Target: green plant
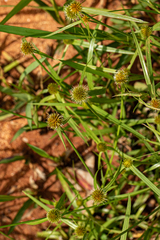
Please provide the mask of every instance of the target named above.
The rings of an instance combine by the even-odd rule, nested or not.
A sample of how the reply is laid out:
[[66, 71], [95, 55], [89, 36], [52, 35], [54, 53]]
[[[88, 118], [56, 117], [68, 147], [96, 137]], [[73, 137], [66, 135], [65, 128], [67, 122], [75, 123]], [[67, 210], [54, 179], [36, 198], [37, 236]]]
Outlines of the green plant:
[[[18, 117], [27, 119], [28, 124], [17, 132], [12, 140], [16, 139], [22, 132], [48, 127], [56, 131], [53, 136], [58, 135], [66, 148], [65, 140], [69, 143], [92, 178], [94, 183], [94, 191], [84, 198], [62, 172], [58, 164], [51, 175], [56, 175], [64, 189], [65, 194], [62, 195], [57, 203], [24, 192], [29, 199], [15, 221], [8, 225], [0, 226], [0, 228], [17, 226], [21, 224], [36, 225], [49, 220], [54, 224], [49, 225], [50, 229], [36, 234], [47, 239], [75, 239], [79, 237], [85, 239], [99, 239], [103, 240], [112, 239], [132, 239], [134, 235], [133, 229], [138, 232], [139, 227], [141, 236], [136, 239], [159, 239], [160, 231], [159, 215], [160, 193], [159, 165], [160, 141], [159, 117], [152, 118], [154, 111], [160, 111], [159, 90], [159, 66], [160, 38], [156, 32], [160, 30], [160, 23], [155, 20], [152, 14], [156, 15], [160, 13], [158, 1], [139, 0], [137, 5], [128, 9], [123, 8], [123, 15], [111, 10], [85, 7], [76, 1], [67, 2], [63, 9], [52, 0], [53, 10], [42, 1], [36, 0], [40, 8], [44, 8], [63, 27], [54, 32], [4, 25], [9, 19], [30, 3], [30, 0], [21, 0], [3, 20], [0, 25], [0, 31], [23, 36], [23, 43], [30, 48], [20, 48], [26, 54], [30, 53], [36, 61], [29, 65], [21, 74], [18, 85], [8, 85], [5, 78], [1, 78], [3, 83], [0, 87], [2, 93], [12, 96], [15, 100], [15, 108], [8, 110], [1, 108], [0, 120], [7, 119], [10, 114]], [[24, 38], [31, 37], [61, 40], [66, 44], [58, 69], [50, 64], [47, 58], [52, 58], [38, 49]], [[98, 156], [98, 162], [95, 174], [94, 175], [66, 133], [70, 131], [86, 143], [91, 139], [97, 147], [94, 151], [95, 156]], [[36, 96], [32, 90], [33, 84], [29, 75], [37, 66], [41, 66], [52, 81], [45, 90], [41, 90]], [[46, 211], [47, 217], [25, 222], [19, 222], [25, 209], [33, 202]], [[46, 152], [28, 143], [30, 148], [41, 156], [50, 159], [56, 163], [60, 163], [61, 159], [50, 155]], [[72, 58], [64, 61], [67, 50], [71, 44], [78, 53]], [[46, 112], [48, 107], [52, 112], [45, 121], [38, 121], [39, 110]], [[145, 209], [151, 196], [155, 201], [154, 209], [146, 215]], [[111, 18], [112, 26], [98, 20], [95, 15]], [[24, 159], [24, 156], [19, 156], [8, 159], [3, 159], [0, 163], [7, 163]], [[73, 86], [64, 81], [74, 73], [78, 73], [79, 78], [75, 77]], [[140, 75], [133, 71], [133, 64], [137, 63], [138, 58], [142, 70]], [[149, 26], [149, 23], [140, 19], [140, 12], [144, 13], [152, 22], [152, 30]], [[67, 19], [75, 21], [68, 24], [61, 19], [59, 12], [64, 10]], [[61, 73], [66, 66], [70, 67], [70, 71], [64, 78]], [[11, 201], [13, 196], [5, 196], [1, 195], [0, 201]], [[133, 187], [135, 191], [124, 193], [124, 186]], [[25, 105], [25, 116], [16, 112]], [[94, 30], [88, 26], [91, 20], [95, 25]], [[28, 83], [27, 88], [23, 83], [26, 74]], [[118, 168], [115, 164], [114, 156], [118, 157]], [[62, 224], [66, 224], [68, 231], [64, 231]], [[105, 27], [106, 31], [99, 29], [101, 25]], [[88, 205], [89, 199], [93, 201], [91, 206]], [[105, 143], [107, 136], [111, 141]], [[8, 234], [4, 237], [12, 239]], [[103, 40], [108, 40], [106, 45]], [[51, 204], [53, 208], [46, 206]], [[156, 67], [152, 64], [154, 60]]]

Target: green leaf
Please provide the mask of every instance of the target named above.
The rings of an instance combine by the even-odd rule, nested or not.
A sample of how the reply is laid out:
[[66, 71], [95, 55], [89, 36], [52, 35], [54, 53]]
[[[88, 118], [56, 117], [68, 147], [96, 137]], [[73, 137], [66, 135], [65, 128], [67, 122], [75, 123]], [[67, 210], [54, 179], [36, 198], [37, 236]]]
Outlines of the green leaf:
[[41, 156], [52, 160], [55, 161], [57, 161], [57, 159], [53, 157], [48, 154], [43, 150], [37, 147], [30, 144], [27, 144], [31, 149]]
[[1, 22], [1, 24], [5, 24], [10, 18], [16, 14], [21, 10], [33, 0], [21, 0], [9, 13]]
[[29, 118], [31, 119], [27, 119], [28, 123], [29, 126], [32, 131], [32, 103], [28, 102], [30, 103], [27, 103], [26, 108], [26, 116]]
[[105, 94], [106, 92], [106, 88], [101, 87], [97, 87], [92, 90], [90, 90], [88, 94], [90, 95], [88, 96], [93, 96]]
[[56, 34], [52, 36], [46, 37], [48, 35], [52, 33], [52, 32], [40, 30], [28, 28], [20, 27], [11, 26], [7, 25], [1, 25], [0, 23], [0, 26], [1, 32], [5, 32], [7, 33], [19, 35], [27, 37], [37, 37], [49, 39], [57, 39], [61, 40], [66, 39], [78, 39], [76, 38], [84, 39], [87, 37], [83, 35], [82, 36], [78, 35], [64, 34]]
[[[126, 213], [123, 225], [122, 232], [128, 229], [129, 227], [129, 219], [131, 211], [131, 198], [132, 197], [128, 196], [128, 201], [127, 206]], [[127, 232], [125, 233], [121, 236], [120, 240], [126, 240], [127, 238]]]
[[32, 119], [30, 118], [29, 117], [18, 114], [11, 111], [0, 108], [1, 111], [8, 113], [10, 113], [21, 118]]
[[18, 138], [22, 133], [26, 131], [23, 127], [19, 129], [15, 134], [11, 140], [11, 142], [12, 142]]
[[91, 8], [88, 7], [84, 7], [83, 6], [82, 11], [88, 14], [100, 15], [108, 17], [120, 19], [128, 21], [141, 23], [145, 23], [147, 22], [140, 19], [137, 19], [129, 16], [117, 14], [112, 12], [109, 10], [105, 9]]
[[22, 198], [25, 196], [14, 196], [4, 195], [0, 195], [0, 202], [3, 202], [10, 201], [14, 200], [18, 198]]
[[152, 166], [144, 171], [144, 172], [148, 172], [154, 170], [158, 168], [160, 168], [160, 162], [158, 163], [157, 163]]
[[[18, 223], [21, 219], [25, 211], [25, 210], [34, 202], [30, 199], [26, 201], [20, 209], [13, 220], [12, 223]], [[15, 227], [16, 226], [12, 226], [12, 228], [11, 226], [8, 232], [8, 235], [12, 233]]]
[[160, 191], [148, 178], [144, 175], [133, 165], [129, 168], [136, 174], [134, 175], [137, 175], [149, 188], [150, 186], [150, 189], [154, 192], [160, 197]]
[[30, 221], [27, 222], [28, 225], [38, 225], [44, 222], [48, 221], [48, 219], [46, 218], [41, 218], [43, 219], [38, 219]]
[[14, 240], [14, 239], [8, 236], [4, 233], [0, 231], [0, 235], [1, 234], [7, 238], [13, 240]]
[[[72, 190], [76, 195], [77, 193], [77, 191], [74, 187], [69, 181], [58, 168], [56, 168], [57, 176], [60, 181], [63, 188], [67, 196], [71, 203], [73, 201], [75, 197], [73, 193], [72, 194]], [[77, 206], [75, 202], [73, 202], [73, 203], [74, 208], [78, 207]], [[71, 191], [70, 189], [71, 187]], [[60, 203], [61, 205], [61, 202]]]
[[50, 209], [49, 207], [44, 204], [34, 197], [27, 193], [28, 192], [23, 191], [25, 195], [26, 195], [36, 203], [41, 207], [48, 212]]
[[81, 23], [83, 21], [80, 20], [76, 22], [74, 22], [72, 23], [65, 26], [66, 27], [61, 28], [54, 32], [49, 34], [50, 35], [46, 35], [46, 39], [47, 38], [61, 32], [66, 30], [72, 27]]
[[[98, 51], [103, 52], [110, 52], [122, 54], [126, 54], [133, 55], [134, 53], [134, 52], [121, 49], [117, 48], [110, 47], [103, 45], [94, 44], [94, 48]], [[80, 46], [85, 48], [89, 48], [90, 44], [91, 43], [81, 40], [74, 40], [72, 43], [72, 45]]]
[[108, 68], [105, 68], [97, 67], [93, 65], [87, 65], [87, 68], [86, 65], [87, 64], [82, 64], [73, 62], [69, 60], [67, 60], [62, 62], [66, 65], [68, 65], [76, 69], [83, 71], [85, 67], [86, 67], [86, 72], [93, 73], [93, 74], [105, 77], [109, 79], [113, 79], [113, 77], [109, 74], [107, 73], [115, 73], [116, 71], [116, 70]]
[[64, 204], [66, 196], [66, 195], [65, 191], [60, 198], [57, 204], [56, 205], [56, 209], [57, 207], [60, 211], [60, 209]]
[[4, 159], [0, 160], [0, 164], [6, 164], [16, 161], [23, 160], [26, 158], [23, 156], [13, 156], [15, 157], [11, 157]]
[[160, 31], [160, 22], [157, 22], [153, 27], [153, 31]]
[[138, 53], [141, 64], [143, 71], [146, 83], [148, 87], [149, 92], [152, 98], [154, 97], [154, 95], [153, 86], [152, 86], [150, 78], [148, 72], [144, 59], [142, 52], [140, 47], [136, 36], [133, 30], [132, 26], [131, 25], [131, 29], [133, 37]]
[[[22, 84], [23, 79], [31, 72], [39, 66], [39, 64], [36, 60], [35, 62], [31, 63], [24, 71], [21, 75], [19, 79], [19, 86], [23, 85]], [[44, 57], [38, 60], [42, 63], [46, 58], [47, 57]]]

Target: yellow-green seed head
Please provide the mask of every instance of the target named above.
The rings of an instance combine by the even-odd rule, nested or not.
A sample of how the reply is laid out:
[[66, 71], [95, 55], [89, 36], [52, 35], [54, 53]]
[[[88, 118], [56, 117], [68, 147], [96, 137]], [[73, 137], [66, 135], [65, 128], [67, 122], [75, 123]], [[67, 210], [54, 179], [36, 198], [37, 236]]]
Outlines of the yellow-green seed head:
[[86, 86], [83, 86], [79, 85], [75, 87], [71, 90], [71, 96], [72, 100], [79, 104], [81, 104], [87, 101], [88, 99], [88, 90]]
[[77, 199], [76, 202], [77, 206], [79, 207], [83, 205], [83, 200], [81, 199]]
[[57, 129], [58, 127], [63, 126], [63, 116], [56, 112], [55, 112], [51, 114], [50, 114], [47, 119], [47, 123], [49, 127], [53, 129]]
[[54, 209], [49, 210], [49, 212], [47, 214], [48, 221], [52, 222], [50, 223], [55, 223], [59, 221], [61, 218], [61, 214], [59, 210], [59, 209], [54, 208]]
[[155, 108], [160, 108], [160, 100], [158, 99], [152, 99], [150, 103], [151, 106]]
[[119, 70], [115, 73], [114, 78], [114, 79], [116, 83], [117, 84], [121, 84], [119, 85], [126, 83], [129, 79], [129, 75], [130, 71], [129, 70], [125, 68], [126, 69]]
[[143, 36], [143, 38], [147, 39], [152, 33], [152, 28], [150, 28], [150, 27], [146, 25], [146, 26], [141, 27], [141, 32]]
[[81, 3], [76, 1], [72, 1], [74, 2], [71, 2], [70, 7], [70, 11], [75, 14], [77, 14], [81, 12], [82, 8]]
[[132, 165], [132, 160], [130, 159], [124, 159], [123, 162], [124, 167], [127, 168], [131, 167]]
[[88, 23], [89, 21], [89, 16], [88, 18], [85, 14], [82, 18], [82, 21], [83, 19], [84, 23]]
[[156, 116], [154, 122], [155, 120], [155, 123], [159, 125], [160, 123], [160, 115]]
[[34, 49], [31, 43], [29, 42], [22, 42], [21, 47], [21, 52], [25, 55], [32, 54], [34, 51]]
[[64, 44], [68, 45], [73, 43], [73, 39], [65, 39], [63, 40]]
[[48, 92], [51, 94], [56, 94], [57, 93], [59, 89], [58, 90], [58, 85], [55, 83], [50, 83], [47, 88], [48, 88]]
[[79, 15], [82, 9], [81, 3], [76, 1], [71, 2], [69, 5], [68, 5], [64, 7], [64, 12], [67, 19], [70, 20], [70, 21], [79, 19]]
[[105, 152], [107, 149], [107, 147], [105, 143], [101, 142], [97, 144], [97, 150], [100, 152]]
[[78, 226], [75, 230], [75, 234], [78, 238], [82, 238], [86, 232], [86, 228], [82, 226]]
[[102, 190], [104, 189], [97, 189], [93, 191], [91, 195], [92, 199], [93, 199], [95, 204], [99, 204], [104, 202], [105, 200], [106, 202], [106, 195], [104, 191]]

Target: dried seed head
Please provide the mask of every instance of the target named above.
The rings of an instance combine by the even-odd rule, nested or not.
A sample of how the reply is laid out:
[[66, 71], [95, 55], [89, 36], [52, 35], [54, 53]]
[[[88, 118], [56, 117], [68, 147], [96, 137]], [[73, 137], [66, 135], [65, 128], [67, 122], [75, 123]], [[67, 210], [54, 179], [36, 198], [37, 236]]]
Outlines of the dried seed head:
[[48, 221], [52, 222], [50, 223], [55, 223], [59, 221], [61, 218], [61, 214], [59, 210], [59, 209], [54, 208], [54, 209], [49, 210], [49, 212], [47, 214]]
[[143, 36], [143, 38], [147, 39], [152, 33], [152, 28], [150, 28], [150, 27], [146, 25], [146, 26], [141, 27], [141, 32]]
[[70, 21], [79, 19], [79, 15], [82, 9], [81, 3], [76, 1], [71, 2], [69, 5], [68, 5], [64, 7], [64, 12], [67, 19], [70, 20]]
[[132, 165], [132, 160], [130, 159], [124, 159], [123, 162], [124, 167], [127, 168], [131, 167]]
[[21, 52], [25, 55], [31, 54], [34, 53], [34, 49], [32, 44], [29, 42], [22, 42], [21, 47]]
[[65, 39], [63, 40], [64, 44], [68, 45], [73, 43], [73, 40], [71, 39]]
[[75, 234], [78, 238], [82, 238], [86, 232], [86, 228], [82, 226], [78, 226], [75, 230]]
[[101, 142], [97, 144], [97, 150], [100, 152], [105, 152], [107, 149], [107, 147], [105, 143]]
[[47, 123], [49, 127], [53, 129], [57, 129], [58, 127], [63, 126], [63, 116], [56, 112], [55, 112], [51, 114], [50, 114], [47, 119]]
[[106, 195], [103, 189], [97, 189], [93, 191], [91, 195], [92, 199], [93, 199], [95, 204], [99, 204], [104, 202], [105, 200], [106, 202]]
[[87, 101], [88, 99], [88, 90], [86, 86], [83, 86], [79, 85], [75, 87], [71, 90], [71, 96], [72, 100], [79, 104], [81, 104]]
[[119, 85], [126, 83], [129, 79], [129, 75], [130, 71], [129, 70], [125, 68], [126, 69], [119, 70], [115, 73], [114, 78], [114, 79], [116, 83], [117, 84], [121, 84]]
[[48, 88], [48, 92], [51, 94], [56, 94], [58, 91], [58, 85], [55, 83], [50, 83], [47, 88]]
[[76, 202], [77, 206], [79, 207], [83, 205], [83, 200], [81, 199], [77, 199]]
[[160, 124], [160, 115], [156, 116], [154, 120], [156, 124]]
[[152, 99], [150, 103], [151, 106], [155, 108], [160, 108], [160, 100], [158, 99]]

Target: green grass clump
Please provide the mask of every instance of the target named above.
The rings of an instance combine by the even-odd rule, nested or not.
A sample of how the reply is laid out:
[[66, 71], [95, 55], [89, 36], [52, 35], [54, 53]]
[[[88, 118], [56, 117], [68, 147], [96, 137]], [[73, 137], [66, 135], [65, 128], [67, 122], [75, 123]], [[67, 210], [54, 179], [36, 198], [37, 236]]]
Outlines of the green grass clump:
[[[46, 239], [71, 239], [82, 238], [86, 240], [144, 239], [146, 240], [159, 239], [160, 231], [159, 211], [160, 207], [160, 179], [159, 175], [160, 159], [160, 118], [158, 114], [160, 110], [159, 89], [160, 72], [159, 67], [160, 38], [158, 34], [160, 23], [156, 21], [156, 17], [160, 12], [160, 6], [158, 1], [150, 1], [142, 0], [136, 5], [132, 6], [128, 0], [128, 6], [116, 11], [112, 10], [84, 7], [85, 4], [75, 1], [67, 1], [64, 8], [57, 5], [55, 1], [51, 0], [52, 7], [41, 1], [36, 1], [42, 9], [49, 13], [55, 21], [62, 25], [56, 32], [5, 25], [9, 19], [30, 3], [29, 0], [21, 0], [2, 21], [0, 27], [2, 32], [23, 36], [21, 51], [25, 54], [30, 54], [35, 61], [20, 73], [18, 84], [8, 84], [6, 78], [2, 78], [0, 89], [4, 95], [10, 95], [14, 100], [15, 106], [11, 109], [1, 109], [0, 120], [4, 120], [13, 115], [27, 119], [28, 124], [17, 132], [11, 141], [14, 141], [22, 132], [30, 131], [34, 134], [34, 130], [50, 127], [54, 137], [58, 135], [66, 149], [66, 141], [70, 145], [92, 179], [88, 184], [92, 187], [92, 191], [87, 191], [82, 183], [85, 179], [78, 180], [73, 169], [72, 181], [67, 177], [66, 172], [60, 168], [66, 164], [64, 156], [58, 158], [50, 155], [44, 150], [30, 144], [27, 145], [41, 157], [54, 161], [55, 169], [49, 176], [55, 175], [62, 185], [64, 192], [57, 202], [42, 198], [38, 192], [24, 192], [28, 199], [19, 211], [11, 224], [2, 226], [0, 228], [10, 227], [8, 234], [0, 233], [10, 239], [15, 226], [22, 224], [37, 225], [49, 220], [50, 224], [47, 230], [36, 234]], [[54, 39], [63, 53], [58, 65], [52, 65], [54, 58], [42, 52], [26, 40], [27, 37], [47, 39]], [[94, 174], [84, 159], [82, 155], [74, 145], [74, 138], [70, 139], [70, 132], [87, 144], [91, 140], [96, 161]], [[33, 202], [45, 210], [47, 215], [45, 218], [20, 222], [24, 212]], [[45, 71], [46, 77], [42, 83], [43, 87], [35, 95], [34, 82], [30, 73], [39, 65]], [[5, 164], [23, 160], [27, 156], [15, 156], [9, 159], [3, 159], [0, 163]], [[25, 195], [16, 196], [0, 195], [0, 201], [12, 201]], [[65, 56], [71, 45], [76, 52], [75, 56], [66, 60]], [[20, 63], [16, 61], [13, 65], [4, 66], [4, 72], [9, 71]], [[97, 16], [110, 19], [113, 24], [107, 25], [105, 21], [97, 20]], [[74, 22], [68, 23], [61, 18], [61, 11], [65, 12], [66, 18]], [[77, 189], [76, 184], [86, 193], [83, 197]], [[22, 107], [25, 108], [25, 117], [20, 111]], [[44, 112], [45, 119], [40, 118], [40, 112]], [[142, 12], [148, 21], [141, 20]], [[68, 83], [67, 78], [74, 78], [73, 82]], [[150, 208], [150, 200], [154, 200], [154, 205]], [[94, 23], [95, 28], [91, 27], [90, 22]], [[52, 200], [54, 196], [50, 196]]]

